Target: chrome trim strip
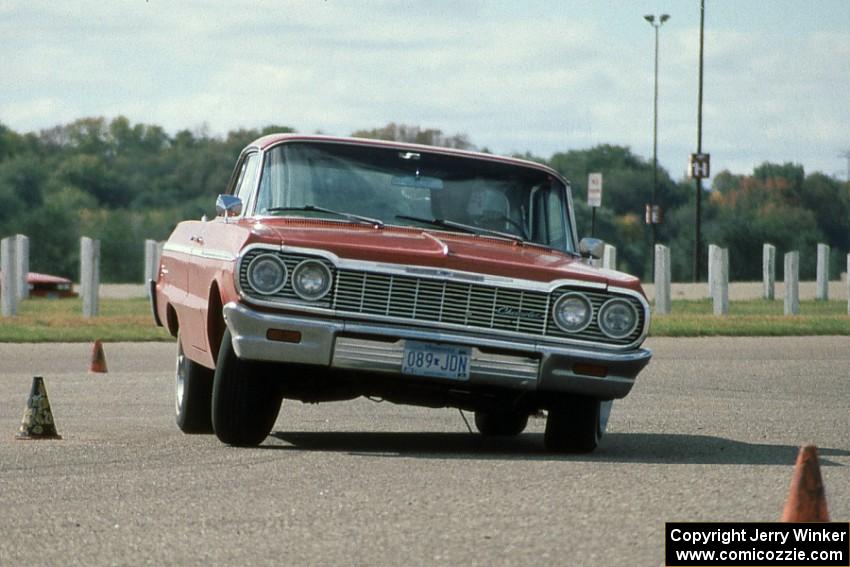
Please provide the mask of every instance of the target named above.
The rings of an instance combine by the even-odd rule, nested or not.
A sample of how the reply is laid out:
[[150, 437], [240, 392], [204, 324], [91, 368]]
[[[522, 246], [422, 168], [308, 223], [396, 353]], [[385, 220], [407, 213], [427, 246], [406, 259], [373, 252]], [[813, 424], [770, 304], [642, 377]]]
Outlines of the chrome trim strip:
[[449, 248], [447, 244], [429, 232], [423, 231], [420, 233], [425, 237], [430, 239], [437, 243], [441, 248], [441, 254], [444, 256], [448, 256], [449, 252]]
[[167, 251], [185, 254], [191, 256], [225, 261], [229, 262], [238, 259], [233, 254], [225, 250], [209, 248], [198, 248], [178, 243], [166, 242], [163, 247], [163, 251]]
[[235, 261], [238, 258], [229, 252], [224, 250], [213, 249], [209, 249], [203, 248], [200, 252], [199, 256], [210, 259], [219, 260], [229, 262]]
[[573, 286], [604, 291], [609, 288], [608, 284], [570, 279], [562, 279], [545, 282], [448, 269], [422, 267], [413, 265], [397, 264], [345, 259], [327, 250], [288, 246], [276, 246], [258, 243], [245, 247], [239, 257], [256, 248], [264, 248], [285, 253], [301, 254], [324, 257], [336, 265], [337, 269], [347, 269], [379, 273], [386, 275], [398, 275], [413, 276], [443, 281], [447, 277], [464, 282], [470, 282], [493, 287], [512, 287], [524, 290], [550, 293], [560, 286]]
[[193, 248], [189, 246], [168, 241], [163, 245], [163, 251], [167, 251], [185, 254], [192, 255]]

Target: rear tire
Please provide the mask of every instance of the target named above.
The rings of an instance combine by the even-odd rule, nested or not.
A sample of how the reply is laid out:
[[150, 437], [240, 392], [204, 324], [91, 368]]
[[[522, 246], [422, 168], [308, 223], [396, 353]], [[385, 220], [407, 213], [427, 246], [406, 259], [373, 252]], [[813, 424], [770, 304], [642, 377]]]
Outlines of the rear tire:
[[222, 340], [215, 372], [212, 393], [212, 425], [217, 438], [227, 444], [238, 446], [255, 446], [260, 444], [270, 433], [278, 415], [281, 404], [281, 396], [274, 384], [263, 372], [258, 364], [239, 359], [233, 349], [230, 330], [225, 330]]
[[177, 363], [175, 385], [175, 401], [176, 422], [181, 431], [188, 434], [208, 434], [213, 432], [211, 417], [211, 406], [213, 382], [213, 371], [196, 363], [184, 355], [181, 338], [178, 334], [177, 347]]
[[485, 436], [514, 436], [523, 432], [527, 425], [528, 421], [528, 414], [507, 411], [503, 412], [495, 412], [475, 411], [475, 423], [476, 427], [481, 434]]
[[602, 417], [607, 423], [607, 416], [601, 412], [601, 403], [599, 399], [580, 396], [569, 396], [562, 399], [556, 404], [549, 408], [544, 437], [544, 445], [548, 451], [562, 453], [585, 453], [592, 452], [598, 445], [603, 433]]

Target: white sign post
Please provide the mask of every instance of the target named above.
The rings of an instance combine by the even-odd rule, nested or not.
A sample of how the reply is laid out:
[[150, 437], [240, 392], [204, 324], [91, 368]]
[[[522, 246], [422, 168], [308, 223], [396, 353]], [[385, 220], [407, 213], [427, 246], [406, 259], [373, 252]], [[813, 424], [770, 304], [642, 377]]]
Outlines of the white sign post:
[[590, 173], [588, 176], [588, 205], [591, 207], [600, 207], [602, 199], [603, 180], [602, 173]]
[[598, 172], [588, 173], [588, 205], [592, 208], [591, 231], [591, 237], [594, 236], [595, 230], [595, 216], [596, 208], [601, 207], [602, 196], [603, 180], [602, 173]]

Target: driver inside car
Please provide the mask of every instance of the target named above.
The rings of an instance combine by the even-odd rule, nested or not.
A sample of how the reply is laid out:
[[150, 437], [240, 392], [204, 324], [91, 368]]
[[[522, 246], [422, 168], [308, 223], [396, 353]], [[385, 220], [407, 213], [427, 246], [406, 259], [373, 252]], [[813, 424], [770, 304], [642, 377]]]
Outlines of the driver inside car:
[[501, 192], [485, 188], [472, 191], [466, 205], [466, 213], [472, 225], [491, 230], [514, 233], [509, 220], [510, 207], [506, 196]]

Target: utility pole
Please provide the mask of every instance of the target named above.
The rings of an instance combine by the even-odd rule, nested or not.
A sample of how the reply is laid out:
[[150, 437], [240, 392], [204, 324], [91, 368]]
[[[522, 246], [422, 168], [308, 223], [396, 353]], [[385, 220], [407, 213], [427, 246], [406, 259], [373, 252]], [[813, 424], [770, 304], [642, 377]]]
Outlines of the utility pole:
[[656, 17], [650, 14], [643, 17], [654, 28], [655, 34], [654, 67], [654, 95], [653, 118], [653, 184], [651, 194], [651, 199], [649, 213], [649, 221], [651, 225], [652, 241], [651, 255], [653, 264], [653, 268], [652, 273], [654, 274], [655, 245], [657, 240], [656, 221], [659, 220], [656, 216], [656, 201], [658, 181], [657, 160], [657, 134], [658, 112], [658, 62], [659, 40], [659, 28], [671, 17], [667, 14], [661, 14], [656, 24]]
[[[703, 62], [704, 40], [704, 19], [705, 7], [704, 0], [700, 1], [700, 30], [699, 53], [698, 107], [697, 126], [697, 154], [702, 154], [702, 116], [703, 94]], [[693, 258], [693, 282], [700, 282], [701, 254], [701, 218], [702, 176], [696, 176], [695, 226], [695, 236]]]

